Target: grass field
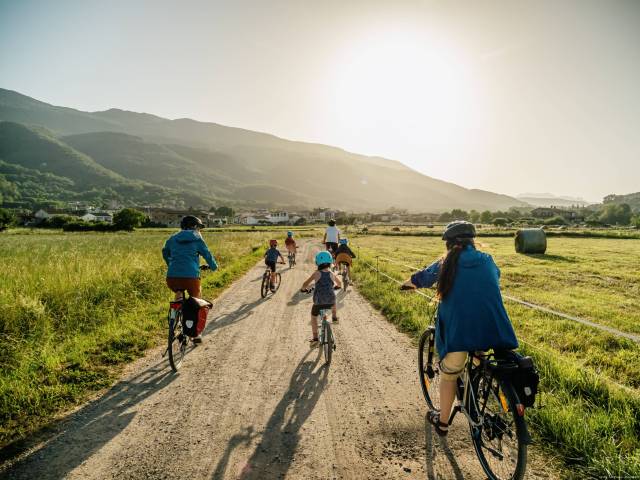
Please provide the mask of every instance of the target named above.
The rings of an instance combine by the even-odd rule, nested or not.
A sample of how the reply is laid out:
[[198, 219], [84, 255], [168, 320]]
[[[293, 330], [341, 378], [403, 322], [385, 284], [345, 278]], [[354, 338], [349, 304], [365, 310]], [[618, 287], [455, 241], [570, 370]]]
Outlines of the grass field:
[[[538, 408], [529, 411], [528, 416], [540, 443], [571, 466], [580, 468], [576, 476], [640, 475], [640, 347], [631, 340], [622, 339], [596, 329], [531, 310], [514, 303], [505, 302], [524, 350], [535, 358], [543, 376]], [[482, 249], [492, 255], [502, 272], [501, 280], [504, 293], [629, 332], [640, 332], [640, 242], [633, 240], [549, 238], [548, 255], [521, 255], [515, 253], [512, 238], [481, 238]], [[438, 238], [417, 237], [361, 236], [352, 242], [359, 247], [360, 257], [398, 280], [407, 278], [412, 271], [404, 266], [424, 266], [443, 254], [443, 244]], [[360, 290], [393, 321], [415, 335], [421, 333], [433, 308], [423, 297], [399, 292], [393, 283], [369, 269], [360, 260], [353, 271]]]
[[[29, 433], [45, 423], [57, 412], [86, 398], [88, 393], [110, 384], [119, 371], [118, 366], [142, 354], [144, 350], [164, 341], [167, 303], [171, 295], [164, 283], [165, 267], [160, 250], [170, 232], [144, 231], [132, 233], [31, 233], [15, 231], [0, 236], [0, 447]], [[204, 236], [221, 267], [220, 271], [203, 274], [203, 289], [205, 298], [216, 297], [223, 288], [250, 268], [263, 253], [265, 244], [272, 232], [223, 233], [207, 232]]]

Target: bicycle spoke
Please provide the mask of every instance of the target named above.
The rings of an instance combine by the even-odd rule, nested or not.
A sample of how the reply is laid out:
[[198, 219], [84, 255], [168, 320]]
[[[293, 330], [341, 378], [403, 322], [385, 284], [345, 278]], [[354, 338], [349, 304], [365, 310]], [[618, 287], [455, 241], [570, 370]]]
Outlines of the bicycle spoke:
[[503, 391], [499, 380], [491, 377], [481, 377], [478, 382], [477, 390], [478, 394], [478, 403], [476, 407], [479, 413], [477, 417], [481, 425], [476, 429], [471, 429], [476, 433], [473, 437], [474, 445], [476, 452], [485, 472], [492, 479], [512, 479], [523, 478], [526, 461], [526, 447], [519, 437], [517, 422], [524, 422], [524, 418], [517, 416], [509, 402], [508, 397]]

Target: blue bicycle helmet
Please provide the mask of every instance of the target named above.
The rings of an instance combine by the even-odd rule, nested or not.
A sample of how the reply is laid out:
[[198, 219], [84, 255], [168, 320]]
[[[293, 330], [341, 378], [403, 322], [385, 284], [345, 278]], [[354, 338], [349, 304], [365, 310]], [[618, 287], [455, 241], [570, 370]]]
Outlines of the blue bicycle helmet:
[[287, 237], [293, 237], [293, 233], [292, 231], [288, 231], [287, 233]]
[[344, 245], [348, 245], [348, 239], [346, 238], [342, 238], [339, 240], [339, 244]]
[[315, 258], [315, 262], [317, 266], [319, 266], [325, 264], [330, 264], [333, 262], [333, 258], [330, 252], [326, 251], [321, 251], [316, 254]]

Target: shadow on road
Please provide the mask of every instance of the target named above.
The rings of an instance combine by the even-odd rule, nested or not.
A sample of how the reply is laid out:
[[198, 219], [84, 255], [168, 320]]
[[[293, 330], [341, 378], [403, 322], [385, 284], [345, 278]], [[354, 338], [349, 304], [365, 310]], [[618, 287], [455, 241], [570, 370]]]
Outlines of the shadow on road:
[[132, 378], [120, 381], [110, 389], [100, 398], [91, 402], [40, 434], [34, 435], [30, 445], [23, 445], [22, 452], [27, 451], [35, 445], [44, 445], [30, 452], [6, 470], [0, 472], [1, 478], [24, 479], [55, 479], [64, 478], [72, 471], [124, 430], [131, 423], [137, 412], [129, 410], [146, 398], [165, 387], [176, 378], [163, 360], [141, 372]]
[[433, 428], [425, 415], [425, 469], [428, 480], [433, 480], [445, 478], [449, 479], [464, 480], [464, 475], [458, 463], [455, 455], [448, 445], [446, 437], [442, 438], [437, 435], [434, 436]]
[[229, 313], [224, 314], [216, 318], [209, 322], [204, 331], [205, 335], [222, 328], [229, 326], [242, 320], [248, 317], [254, 313], [254, 308], [263, 302], [263, 298], [259, 298], [251, 303], [246, 303], [242, 305], [237, 309]]
[[[306, 353], [297, 366], [291, 377], [289, 387], [271, 415], [260, 441], [247, 461], [238, 478], [245, 480], [256, 480], [276, 478], [284, 478], [292, 463], [296, 449], [300, 439], [300, 430], [313, 411], [327, 383], [328, 369], [323, 365], [318, 367], [320, 358], [318, 349], [313, 349]], [[248, 444], [253, 436], [253, 431], [250, 426], [232, 437], [212, 476], [213, 480], [223, 479], [233, 450], [242, 443]]]

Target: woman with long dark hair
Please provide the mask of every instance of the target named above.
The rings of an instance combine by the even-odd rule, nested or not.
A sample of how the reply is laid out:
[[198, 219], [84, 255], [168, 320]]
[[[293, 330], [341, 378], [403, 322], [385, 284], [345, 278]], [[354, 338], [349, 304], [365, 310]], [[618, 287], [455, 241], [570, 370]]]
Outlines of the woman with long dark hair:
[[492, 348], [508, 350], [517, 348], [518, 344], [513, 328], [503, 304], [499, 283], [500, 272], [491, 256], [476, 249], [474, 240], [476, 233], [474, 225], [465, 221], [456, 221], [448, 224], [442, 237], [446, 244], [447, 252], [443, 257], [422, 270], [415, 273], [403, 286], [413, 288], [427, 288], [436, 285], [439, 302], [436, 326], [436, 348], [440, 357], [440, 411], [429, 411], [428, 418], [440, 436], [447, 435], [449, 418], [456, 391], [456, 380], [462, 373], [469, 351], [484, 351]]

